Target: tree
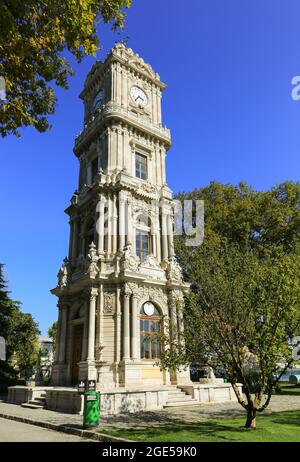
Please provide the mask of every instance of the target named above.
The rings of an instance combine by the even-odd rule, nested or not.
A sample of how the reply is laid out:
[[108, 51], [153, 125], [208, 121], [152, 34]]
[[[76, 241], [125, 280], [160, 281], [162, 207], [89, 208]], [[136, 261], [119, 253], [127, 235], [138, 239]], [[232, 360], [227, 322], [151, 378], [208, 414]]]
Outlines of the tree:
[[52, 339], [53, 343], [53, 353], [55, 353], [56, 349], [57, 339], [58, 321], [56, 321], [49, 327], [48, 332], [48, 336]]
[[[202, 247], [185, 247], [183, 238], [176, 239], [176, 251], [187, 280], [191, 281], [191, 291], [186, 298], [184, 344], [174, 341], [178, 336], [165, 336], [164, 343], [171, 343], [171, 349], [166, 349], [162, 359], [162, 366], [171, 368], [196, 361], [213, 367], [221, 366], [225, 369], [239, 402], [247, 412], [246, 428], [253, 428], [256, 424], [256, 415], [267, 407], [271, 398], [272, 390], [279, 380], [278, 372], [279, 368], [283, 371], [293, 364], [292, 347], [289, 342], [292, 337], [299, 334], [300, 316], [300, 288], [299, 215], [300, 193], [299, 184], [286, 183], [266, 192], [256, 192], [242, 184], [237, 187], [213, 183], [207, 188], [186, 195], [182, 193], [181, 198], [205, 198], [205, 239]], [[244, 396], [238, 391], [237, 382], [243, 383]]]
[[53, 82], [64, 89], [68, 89], [68, 77], [74, 73], [66, 56], [68, 52], [74, 55], [78, 63], [86, 55], [95, 55], [100, 45], [96, 29], [97, 24], [101, 21], [112, 25], [113, 30], [123, 29], [125, 16], [124, 8], [130, 8], [132, 0], [76, 0], [63, 2], [59, 0], [6, 0], [1, 3], [0, 30], [0, 76], [4, 77], [6, 89], [6, 100], [0, 100], [0, 132], [3, 137], [9, 134], [19, 135], [18, 128], [31, 125], [41, 132], [48, 130], [50, 126], [47, 116], [54, 113], [56, 99], [53, 87], [49, 82]]
[[21, 377], [30, 376], [32, 372], [37, 364], [39, 355], [39, 349], [38, 336], [40, 332], [30, 313], [22, 313], [19, 309], [11, 320], [10, 334], [14, 336], [14, 353], [12, 359]]
[[6, 341], [6, 362], [0, 360], [0, 374], [8, 379], [14, 375], [16, 370], [23, 376], [26, 371], [32, 369], [36, 363], [38, 356], [38, 339], [39, 331], [37, 325], [30, 314], [21, 312], [21, 303], [17, 301], [13, 301], [9, 296], [3, 274], [3, 265], [0, 265], [0, 336], [4, 337]]
[[291, 252], [300, 240], [300, 183], [291, 182], [287, 181], [274, 187], [268, 191], [255, 191], [245, 183], [241, 182], [236, 186], [229, 184], [224, 185], [216, 182], [211, 182], [209, 186], [197, 189], [191, 192], [178, 194], [177, 199], [181, 201], [186, 199], [193, 200], [203, 200], [205, 205], [205, 234], [210, 233], [227, 238], [229, 242], [233, 242], [243, 247], [249, 247], [258, 251], [268, 245], [282, 245], [285, 251]]

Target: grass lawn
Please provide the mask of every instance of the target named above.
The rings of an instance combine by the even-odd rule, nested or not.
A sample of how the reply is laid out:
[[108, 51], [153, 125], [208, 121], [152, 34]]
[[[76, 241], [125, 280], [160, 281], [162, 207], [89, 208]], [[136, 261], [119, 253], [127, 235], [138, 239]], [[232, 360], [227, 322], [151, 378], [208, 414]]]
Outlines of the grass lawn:
[[280, 386], [281, 391], [279, 392], [273, 393], [279, 396], [282, 395], [299, 395], [300, 398], [300, 386], [298, 386], [292, 385], [286, 382], [280, 384]]
[[243, 429], [245, 418], [239, 417], [203, 422], [187, 423], [162, 427], [151, 427], [116, 430], [111, 429], [99, 430], [99, 432], [136, 441], [149, 442], [300, 442], [300, 410], [295, 411], [290, 411], [278, 412], [270, 414], [262, 414], [257, 416], [257, 429], [253, 430], [247, 430]]

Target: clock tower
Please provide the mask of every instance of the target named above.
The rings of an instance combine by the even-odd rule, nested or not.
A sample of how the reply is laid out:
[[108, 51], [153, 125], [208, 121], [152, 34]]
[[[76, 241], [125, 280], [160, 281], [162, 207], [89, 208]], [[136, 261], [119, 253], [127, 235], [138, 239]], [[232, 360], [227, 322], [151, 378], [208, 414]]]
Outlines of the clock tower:
[[55, 363], [52, 374], [52, 385], [71, 386], [86, 378], [96, 380], [98, 389], [137, 388], [189, 384], [189, 370], [169, 372], [160, 370], [157, 365], [161, 354], [160, 332], [168, 322], [176, 340], [182, 342], [183, 326], [182, 317], [183, 293], [189, 286], [182, 280], [181, 270], [175, 258], [173, 240], [173, 227], [174, 205], [171, 192], [166, 182], [165, 161], [167, 152], [171, 145], [170, 131], [162, 125], [161, 98], [165, 86], [156, 72], [138, 55], [122, 44], [117, 44], [110, 52], [104, 62], [96, 62], [87, 76], [81, 98], [84, 105], [84, 127], [75, 140], [74, 152], [79, 162], [79, 175], [78, 186], [66, 211], [70, 219], [70, 236], [69, 253], [58, 272], [58, 286], [51, 292], [58, 297], [58, 333]]

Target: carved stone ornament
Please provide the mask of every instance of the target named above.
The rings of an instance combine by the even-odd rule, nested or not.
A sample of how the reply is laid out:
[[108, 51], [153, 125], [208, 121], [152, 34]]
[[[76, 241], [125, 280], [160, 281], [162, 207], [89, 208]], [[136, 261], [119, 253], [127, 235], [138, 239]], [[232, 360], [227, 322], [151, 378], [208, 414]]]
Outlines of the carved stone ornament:
[[103, 312], [105, 314], [109, 314], [114, 312], [115, 310], [115, 294], [112, 292], [104, 292], [103, 297], [104, 297]]
[[181, 290], [178, 290], [174, 289], [176, 290], [171, 290], [169, 293], [169, 303], [170, 305], [175, 307], [178, 308], [178, 306], [182, 306], [184, 302], [184, 298], [183, 293]]
[[87, 269], [86, 273], [92, 278], [96, 277], [99, 271], [98, 264], [99, 256], [98, 258], [96, 247], [94, 243], [92, 242], [89, 247], [89, 252], [87, 256]]
[[57, 275], [58, 279], [58, 283], [57, 287], [58, 287], [61, 289], [67, 286], [68, 285], [69, 273], [69, 262], [67, 256], [63, 261], [63, 263]]
[[140, 263], [140, 261], [139, 257], [132, 252], [132, 250], [131, 245], [125, 246], [125, 250], [120, 260], [120, 271], [123, 272], [127, 270], [127, 271], [131, 271], [133, 272], [138, 270], [138, 267]]
[[160, 270], [160, 266], [158, 260], [155, 256], [151, 255], [148, 255], [146, 261], [145, 260], [144, 266], [147, 266], [151, 268], [159, 268]]
[[140, 184], [137, 191], [138, 193], [155, 194], [157, 191], [156, 187], [150, 183], [146, 182], [141, 184]]
[[175, 257], [173, 257], [169, 259], [166, 270], [167, 270], [167, 275], [168, 279], [170, 279], [176, 282], [182, 283], [181, 282], [183, 281], [182, 272], [181, 268]]
[[124, 44], [119, 42], [115, 46], [112, 50], [112, 53], [118, 56], [126, 61], [139, 72], [142, 72], [147, 75], [151, 78], [156, 80], [160, 80], [159, 74], [156, 73], [149, 64], [146, 64], [143, 59], [130, 48], [126, 48]]
[[144, 299], [148, 299], [150, 301], [155, 301], [159, 304], [163, 303], [165, 306], [167, 303], [167, 296], [164, 290], [160, 288], [145, 286], [139, 285], [137, 291], [137, 295], [139, 303]]

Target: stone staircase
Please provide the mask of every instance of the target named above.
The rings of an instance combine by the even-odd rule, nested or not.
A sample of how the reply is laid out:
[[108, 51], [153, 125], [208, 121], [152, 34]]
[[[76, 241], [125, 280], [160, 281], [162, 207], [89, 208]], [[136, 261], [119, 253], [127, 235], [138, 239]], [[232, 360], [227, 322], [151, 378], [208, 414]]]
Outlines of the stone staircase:
[[41, 393], [40, 397], [36, 397], [35, 399], [25, 403], [22, 403], [21, 406], [26, 408], [35, 409], [43, 409], [45, 405], [46, 395], [46, 393]]
[[168, 390], [168, 399], [165, 405], [164, 404], [164, 408], [173, 407], [192, 406], [196, 404], [199, 404], [197, 400], [192, 398], [192, 396], [187, 394], [179, 388], [175, 387], [173, 388]]

